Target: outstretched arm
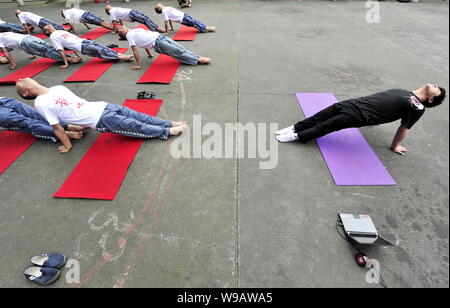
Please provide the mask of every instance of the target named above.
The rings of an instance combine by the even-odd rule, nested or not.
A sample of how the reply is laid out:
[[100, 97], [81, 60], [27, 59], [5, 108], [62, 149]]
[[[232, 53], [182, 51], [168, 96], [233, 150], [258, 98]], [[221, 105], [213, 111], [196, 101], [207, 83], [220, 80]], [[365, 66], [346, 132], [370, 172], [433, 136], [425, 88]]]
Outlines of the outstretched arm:
[[165, 21], [165, 34], [168, 34], [169, 30], [169, 21]]
[[136, 62], [137, 65], [131, 68], [133, 70], [137, 70], [141, 69], [141, 65], [140, 56], [137, 46], [131, 46]]
[[113, 28], [114, 28], [112, 33], [115, 34], [117, 33], [117, 21], [115, 20], [112, 21]]
[[403, 126], [400, 126], [395, 136], [391, 146], [391, 150], [396, 153], [401, 155], [405, 155], [407, 151], [407, 148], [402, 146], [401, 143], [405, 140], [409, 133], [410, 129], [407, 128]]
[[7, 51], [7, 49], [2, 47], [1, 50], [4, 54], [4, 55], [9, 62], [10, 65], [9, 66], [10, 70], [13, 70], [17, 68], [17, 65], [13, 57], [10, 52]]
[[72, 149], [72, 145], [68, 136], [66, 132], [63, 127], [59, 124], [55, 124], [57, 125], [53, 125], [54, 132], [56, 136], [63, 144], [63, 146], [58, 147], [58, 151], [62, 154], [69, 152]]
[[64, 64], [65, 65], [60, 66], [61, 69], [64, 69], [69, 67], [69, 65], [67, 57], [64, 51], [60, 51], [60, 54], [63, 60]]
[[174, 31], [173, 25], [171, 20], [169, 20], [170, 27], [170, 31]]
[[26, 24], [23, 24], [23, 26], [26, 30], [29, 35], [31, 34], [28, 24], [24, 23]]

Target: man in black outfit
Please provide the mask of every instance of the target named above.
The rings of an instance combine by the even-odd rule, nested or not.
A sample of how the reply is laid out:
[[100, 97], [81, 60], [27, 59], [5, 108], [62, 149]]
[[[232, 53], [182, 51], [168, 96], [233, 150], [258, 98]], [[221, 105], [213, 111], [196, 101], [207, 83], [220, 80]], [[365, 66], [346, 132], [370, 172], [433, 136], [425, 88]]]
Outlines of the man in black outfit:
[[407, 149], [401, 145], [413, 126], [422, 116], [425, 112], [425, 109], [435, 107], [443, 103], [446, 96], [446, 90], [434, 84], [428, 84], [415, 91], [409, 91], [398, 89], [394, 89], [374, 94], [370, 96], [354, 99], [347, 100], [333, 105], [321, 111], [315, 115], [296, 124], [276, 132], [276, 137], [279, 142], [289, 142], [297, 140], [304, 143], [336, 131], [348, 128], [356, 128], [393, 122], [401, 119], [401, 125], [394, 138], [391, 148], [394, 152], [404, 156]]

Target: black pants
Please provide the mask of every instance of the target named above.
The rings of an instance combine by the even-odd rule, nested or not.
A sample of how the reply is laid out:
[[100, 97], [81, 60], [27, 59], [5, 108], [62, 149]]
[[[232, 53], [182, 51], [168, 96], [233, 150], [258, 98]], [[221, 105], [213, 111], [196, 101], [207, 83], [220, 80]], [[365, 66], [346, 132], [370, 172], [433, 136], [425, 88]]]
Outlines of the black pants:
[[300, 141], [305, 143], [313, 139], [316, 139], [336, 131], [343, 130], [341, 129], [360, 127], [364, 125], [360, 120], [348, 113], [344, 112], [345, 108], [340, 102], [331, 106], [319, 112], [313, 116], [295, 124], [295, 133], [297, 133]]

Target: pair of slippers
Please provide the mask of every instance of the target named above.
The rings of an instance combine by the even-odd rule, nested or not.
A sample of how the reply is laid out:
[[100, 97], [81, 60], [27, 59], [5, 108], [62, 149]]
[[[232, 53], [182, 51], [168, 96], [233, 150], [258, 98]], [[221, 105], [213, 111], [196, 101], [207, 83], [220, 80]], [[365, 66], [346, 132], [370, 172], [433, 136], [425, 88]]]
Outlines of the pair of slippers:
[[138, 99], [153, 99], [157, 96], [156, 95], [154, 92], [142, 91], [144, 92], [139, 92], [137, 98]]
[[50, 254], [42, 254], [31, 257], [31, 263], [35, 266], [25, 269], [24, 274], [27, 280], [28, 280], [43, 286], [49, 285], [55, 282], [60, 276], [62, 272], [58, 269], [63, 267], [67, 263], [67, 258], [65, 255], [57, 253]]

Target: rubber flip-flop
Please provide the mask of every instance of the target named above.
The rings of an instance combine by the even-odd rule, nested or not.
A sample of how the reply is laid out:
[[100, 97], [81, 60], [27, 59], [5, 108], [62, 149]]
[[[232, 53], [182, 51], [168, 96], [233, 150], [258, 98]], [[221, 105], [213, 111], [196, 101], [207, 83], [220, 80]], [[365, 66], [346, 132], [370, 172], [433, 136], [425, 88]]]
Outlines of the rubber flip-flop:
[[31, 281], [40, 285], [46, 286], [51, 284], [55, 282], [60, 277], [61, 273], [59, 270], [53, 268], [45, 267], [30, 267], [26, 269], [25, 268], [24, 274], [26, 278], [30, 281]]
[[31, 263], [34, 265], [41, 267], [61, 268], [62, 267], [66, 264], [67, 258], [65, 255], [58, 253], [53, 253], [51, 254], [42, 254], [34, 256], [31, 259]]

